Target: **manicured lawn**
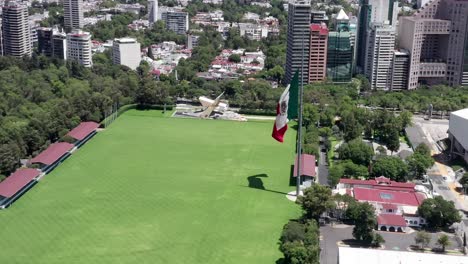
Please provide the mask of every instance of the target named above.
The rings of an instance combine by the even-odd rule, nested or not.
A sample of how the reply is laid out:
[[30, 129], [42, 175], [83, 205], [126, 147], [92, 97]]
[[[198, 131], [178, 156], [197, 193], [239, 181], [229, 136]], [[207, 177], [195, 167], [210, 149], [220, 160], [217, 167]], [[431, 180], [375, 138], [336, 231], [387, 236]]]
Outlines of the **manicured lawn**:
[[[96, 136], [9, 208], [0, 212], [0, 263], [11, 264], [56, 264], [87, 263], [91, 264], [146, 263], [188, 264], [197, 263], [232, 263], [247, 264], [273, 263], [281, 256], [277, 243], [282, 227], [288, 219], [299, 216], [298, 206], [288, 201], [282, 193], [295, 189], [288, 186], [290, 169], [294, 156], [294, 131], [288, 131], [285, 144], [276, 143], [270, 136], [273, 123], [263, 122], [243, 122], [183, 119], [162, 117], [159, 111], [141, 111], [131, 110], [117, 119], [109, 128]], [[263, 183], [265, 190], [248, 187], [250, 178], [250, 185], [260, 188]], [[265, 177], [250, 177], [257, 175]]]

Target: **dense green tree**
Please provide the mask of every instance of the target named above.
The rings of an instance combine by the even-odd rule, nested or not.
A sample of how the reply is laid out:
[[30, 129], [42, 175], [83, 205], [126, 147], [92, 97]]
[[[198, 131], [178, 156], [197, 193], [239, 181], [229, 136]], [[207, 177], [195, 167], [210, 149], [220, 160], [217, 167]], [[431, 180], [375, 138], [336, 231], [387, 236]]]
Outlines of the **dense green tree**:
[[385, 243], [385, 241], [383, 237], [379, 234], [375, 232], [373, 232], [373, 235], [371, 245], [374, 247], [380, 247], [381, 245], [381, 244]]
[[303, 107], [303, 125], [306, 127], [310, 127], [308, 126], [313, 125], [318, 121], [319, 117], [319, 113], [318, 108], [314, 105], [309, 103], [305, 103]]
[[347, 160], [343, 162], [338, 165], [343, 166], [344, 170], [344, 176], [348, 178], [355, 178], [360, 179], [365, 178], [366, 180], [369, 176], [368, 168], [366, 166], [360, 165], [354, 163], [350, 160]]
[[431, 155], [431, 151], [429, 147], [424, 143], [419, 144], [416, 148], [415, 151], [415, 153], [416, 153], [429, 157], [433, 156]]
[[458, 211], [455, 207], [453, 201], [448, 201], [439, 196], [438, 196], [433, 199], [432, 198], [426, 199], [423, 202], [418, 208], [418, 212], [421, 217], [425, 218], [429, 226], [433, 228], [441, 228], [448, 227], [454, 223], [459, 222], [461, 218]]
[[340, 164], [337, 164], [329, 168], [329, 176], [328, 174], [329, 185], [332, 187], [336, 186], [339, 183], [340, 179], [344, 177], [345, 171], [344, 167]]
[[349, 218], [354, 222], [355, 226], [353, 230], [353, 235], [356, 240], [362, 241], [370, 244], [374, 239], [373, 231], [375, 226], [377, 225], [377, 222], [375, 214], [375, 210], [373, 206], [366, 202], [364, 203], [358, 203], [360, 202], [350, 205], [346, 213]]
[[421, 249], [427, 247], [430, 243], [431, 239], [431, 235], [428, 233], [424, 231], [421, 231], [417, 232], [415, 237], [414, 239], [416, 244], [420, 245], [420, 247]]
[[393, 130], [387, 135], [385, 144], [386, 144], [387, 149], [391, 151], [392, 153], [398, 151], [400, 147], [400, 143], [399, 134], [396, 130]]
[[371, 90], [371, 86], [369, 81], [366, 76], [359, 74], [360, 75], [356, 75], [356, 80], [357, 78], [360, 82], [360, 90], [363, 91], [369, 91]]
[[19, 164], [20, 159], [22, 153], [18, 145], [13, 142], [5, 144], [0, 144], [0, 161], [1, 159], [0, 168], [0, 173], [6, 175], [10, 174], [12, 172], [16, 169]]
[[343, 219], [346, 218], [346, 213], [348, 208], [354, 206], [354, 204], [358, 202], [352, 197], [347, 194], [342, 195], [338, 193], [332, 197], [335, 204], [335, 208], [333, 210], [333, 215], [339, 219]]
[[303, 223], [293, 220], [284, 226], [280, 241], [280, 249], [283, 253], [285, 258], [283, 263], [298, 264], [319, 264], [320, 255], [319, 236], [319, 229], [315, 220], [308, 221]]
[[407, 180], [408, 169], [406, 163], [397, 157], [391, 156], [387, 156], [379, 159], [372, 165], [372, 169], [371, 174], [375, 177], [384, 176], [391, 179], [391, 180], [403, 182]]
[[441, 246], [442, 248], [442, 252], [445, 252], [446, 247], [450, 245], [451, 243], [449, 237], [445, 234], [443, 234], [438, 237], [437, 244]]
[[407, 158], [407, 159], [408, 166], [410, 173], [411, 171], [416, 178], [421, 178], [432, 165], [435, 162], [431, 159], [433, 158], [428, 158], [425, 156], [419, 153], [415, 153], [413, 154]]
[[341, 124], [343, 128], [343, 133], [345, 141], [350, 141], [357, 138], [361, 137], [363, 130], [362, 126], [359, 122], [355, 117], [353, 113], [347, 113], [346, 115], [342, 116]]
[[407, 159], [408, 167], [410, 172], [417, 178], [421, 178], [426, 172], [434, 163], [434, 160], [431, 155], [430, 149], [424, 144], [419, 144], [416, 148], [414, 153], [410, 156]]
[[412, 121], [412, 117], [413, 117], [412, 113], [406, 110], [403, 110], [398, 117], [402, 126], [402, 130], [403, 130], [407, 127], [411, 126], [413, 124]]
[[338, 149], [337, 151], [339, 154], [340, 159], [345, 160], [349, 159], [356, 164], [365, 166], [369, 165], [373, 155], [373, 148], [358, 138], [347, 143], [343, 143]]
[[241, 58], [239, 54], [234, 54], [230, 55], [228, 59], [230, 59], [228, 60], [235, 63], [239, 63], [241, 60]]
[[334, 207], [331, 195], [331, 191], [328, 187], [320, 185], [312, 185], [312, 186], [304, 190], [304, 195], [299, 197], [298, 201], [302, 208], [304, 215], [307, 219], [313, 219], [318, 220], [321, 215], [329, 209]]

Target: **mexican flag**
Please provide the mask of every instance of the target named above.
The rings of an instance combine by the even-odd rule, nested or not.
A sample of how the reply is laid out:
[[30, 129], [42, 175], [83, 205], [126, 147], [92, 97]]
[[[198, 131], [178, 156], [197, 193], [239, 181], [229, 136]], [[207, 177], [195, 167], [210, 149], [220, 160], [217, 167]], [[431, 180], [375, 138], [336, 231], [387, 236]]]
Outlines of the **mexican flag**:
[[272, 134], [273, 138], [280, 142], [284, 142], [284, 136], [288, 127], [287, 124], [290, 119], [297, 118], [298, 114], [298, 89], [299, 87], [298, 72], [296, 72], [290, 84], [286, 88], [282, 94], [278, 103], [277, 108], [277, 114]]

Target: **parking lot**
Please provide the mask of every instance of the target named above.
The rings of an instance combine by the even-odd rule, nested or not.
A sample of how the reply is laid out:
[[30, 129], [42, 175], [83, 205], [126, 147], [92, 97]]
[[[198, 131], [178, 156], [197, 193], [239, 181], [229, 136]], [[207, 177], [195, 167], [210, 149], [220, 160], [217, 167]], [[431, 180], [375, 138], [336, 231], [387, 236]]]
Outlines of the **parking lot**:
[[[353, 238], [352, 235], [353, 226], [345, 225], [333, 225], [335, 226], [325, 225], [320, 228], [321, 236], [321, 259], [320, 263], [325, 264], [336, 264], [338, 259], [338, 247], [337, 243], [340, 241]], [[414, 244], [414, 238], [417, 232], [407, 233], [402, 233], [386, 232], [376, 231], [385, 239], [384, 248], [386, 250], [390, 250], [407, 251], [410, 246]], [[458, 249], [459, 245], [452, 233], [448, 234], [450, 238], [451, 244], [447, 249], [448, 250]], [[431, 233], [432, 238], [429, 247], [434, 248], [436, 247], [436, 242], [441, 233]]]

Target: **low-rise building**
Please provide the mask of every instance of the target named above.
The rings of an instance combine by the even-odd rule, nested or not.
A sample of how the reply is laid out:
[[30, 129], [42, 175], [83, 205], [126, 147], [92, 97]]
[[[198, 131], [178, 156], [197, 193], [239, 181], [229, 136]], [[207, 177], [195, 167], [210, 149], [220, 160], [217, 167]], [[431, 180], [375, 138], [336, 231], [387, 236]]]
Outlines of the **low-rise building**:
[[[203, 73], [197, 74], [197, 76], [208, 79], [235, 79], [241, 76], [253, 74], [261, 71], [264, 67], [265, 56], [262, 51], [252, 52], [247, 52], [243, 49], [232, 50], [230, 49], [224, 49], [215, 59], [211, 64], [210, 68], [208, 73]], [[230, 56], [235, 54], [240, 56], [240, 62], [236, 62], [229, 60]]]
[[347, 194], [351, 196], [359, 202], [367, 202], [374, 206], [377, 217], [378, 230], [394, 232], [407, 232], [409, 227], [419, 227], [426, 224], [425, 218], [420, 217], [417, 213], [418, 206], [428, 197], [425, 193], [417, 191], [418, 189], [414, 183], [404, 183], [392, 181], [383, 176], [370, 180], [341, 179], [334, 193]]
[[158, 76], [162, 74], [168, 74], [172, 72], [178, 64], [180, 59], [187, 59], [191, 57], [191, 50], [186, 48], [182, 45], [177, 45], [175, 42], [169, 41], [158, 44], [153, 45], [143, 50], [152, 49], [153, 58], [146, 57], [145, 55], [142, 59], [150, 64], [152, 69], [152, 73]]
[[128, 67], [134, 71], [140, 65], [141, 59], [141, 48], [140, 43], [138, 43], [136, 39], [130, 38], [122, 38], [118, 39], [115, 39], [113, 43], [113, 63], [116, 64], [124, 65]]
[[450, 113], [449, 130], [449, 138], [451, 142], [451, 147], [450, 151], [453, 156], [458, 156], [465, 160], [465, 162], [468, 162], [468, 108], [460, 110]]

